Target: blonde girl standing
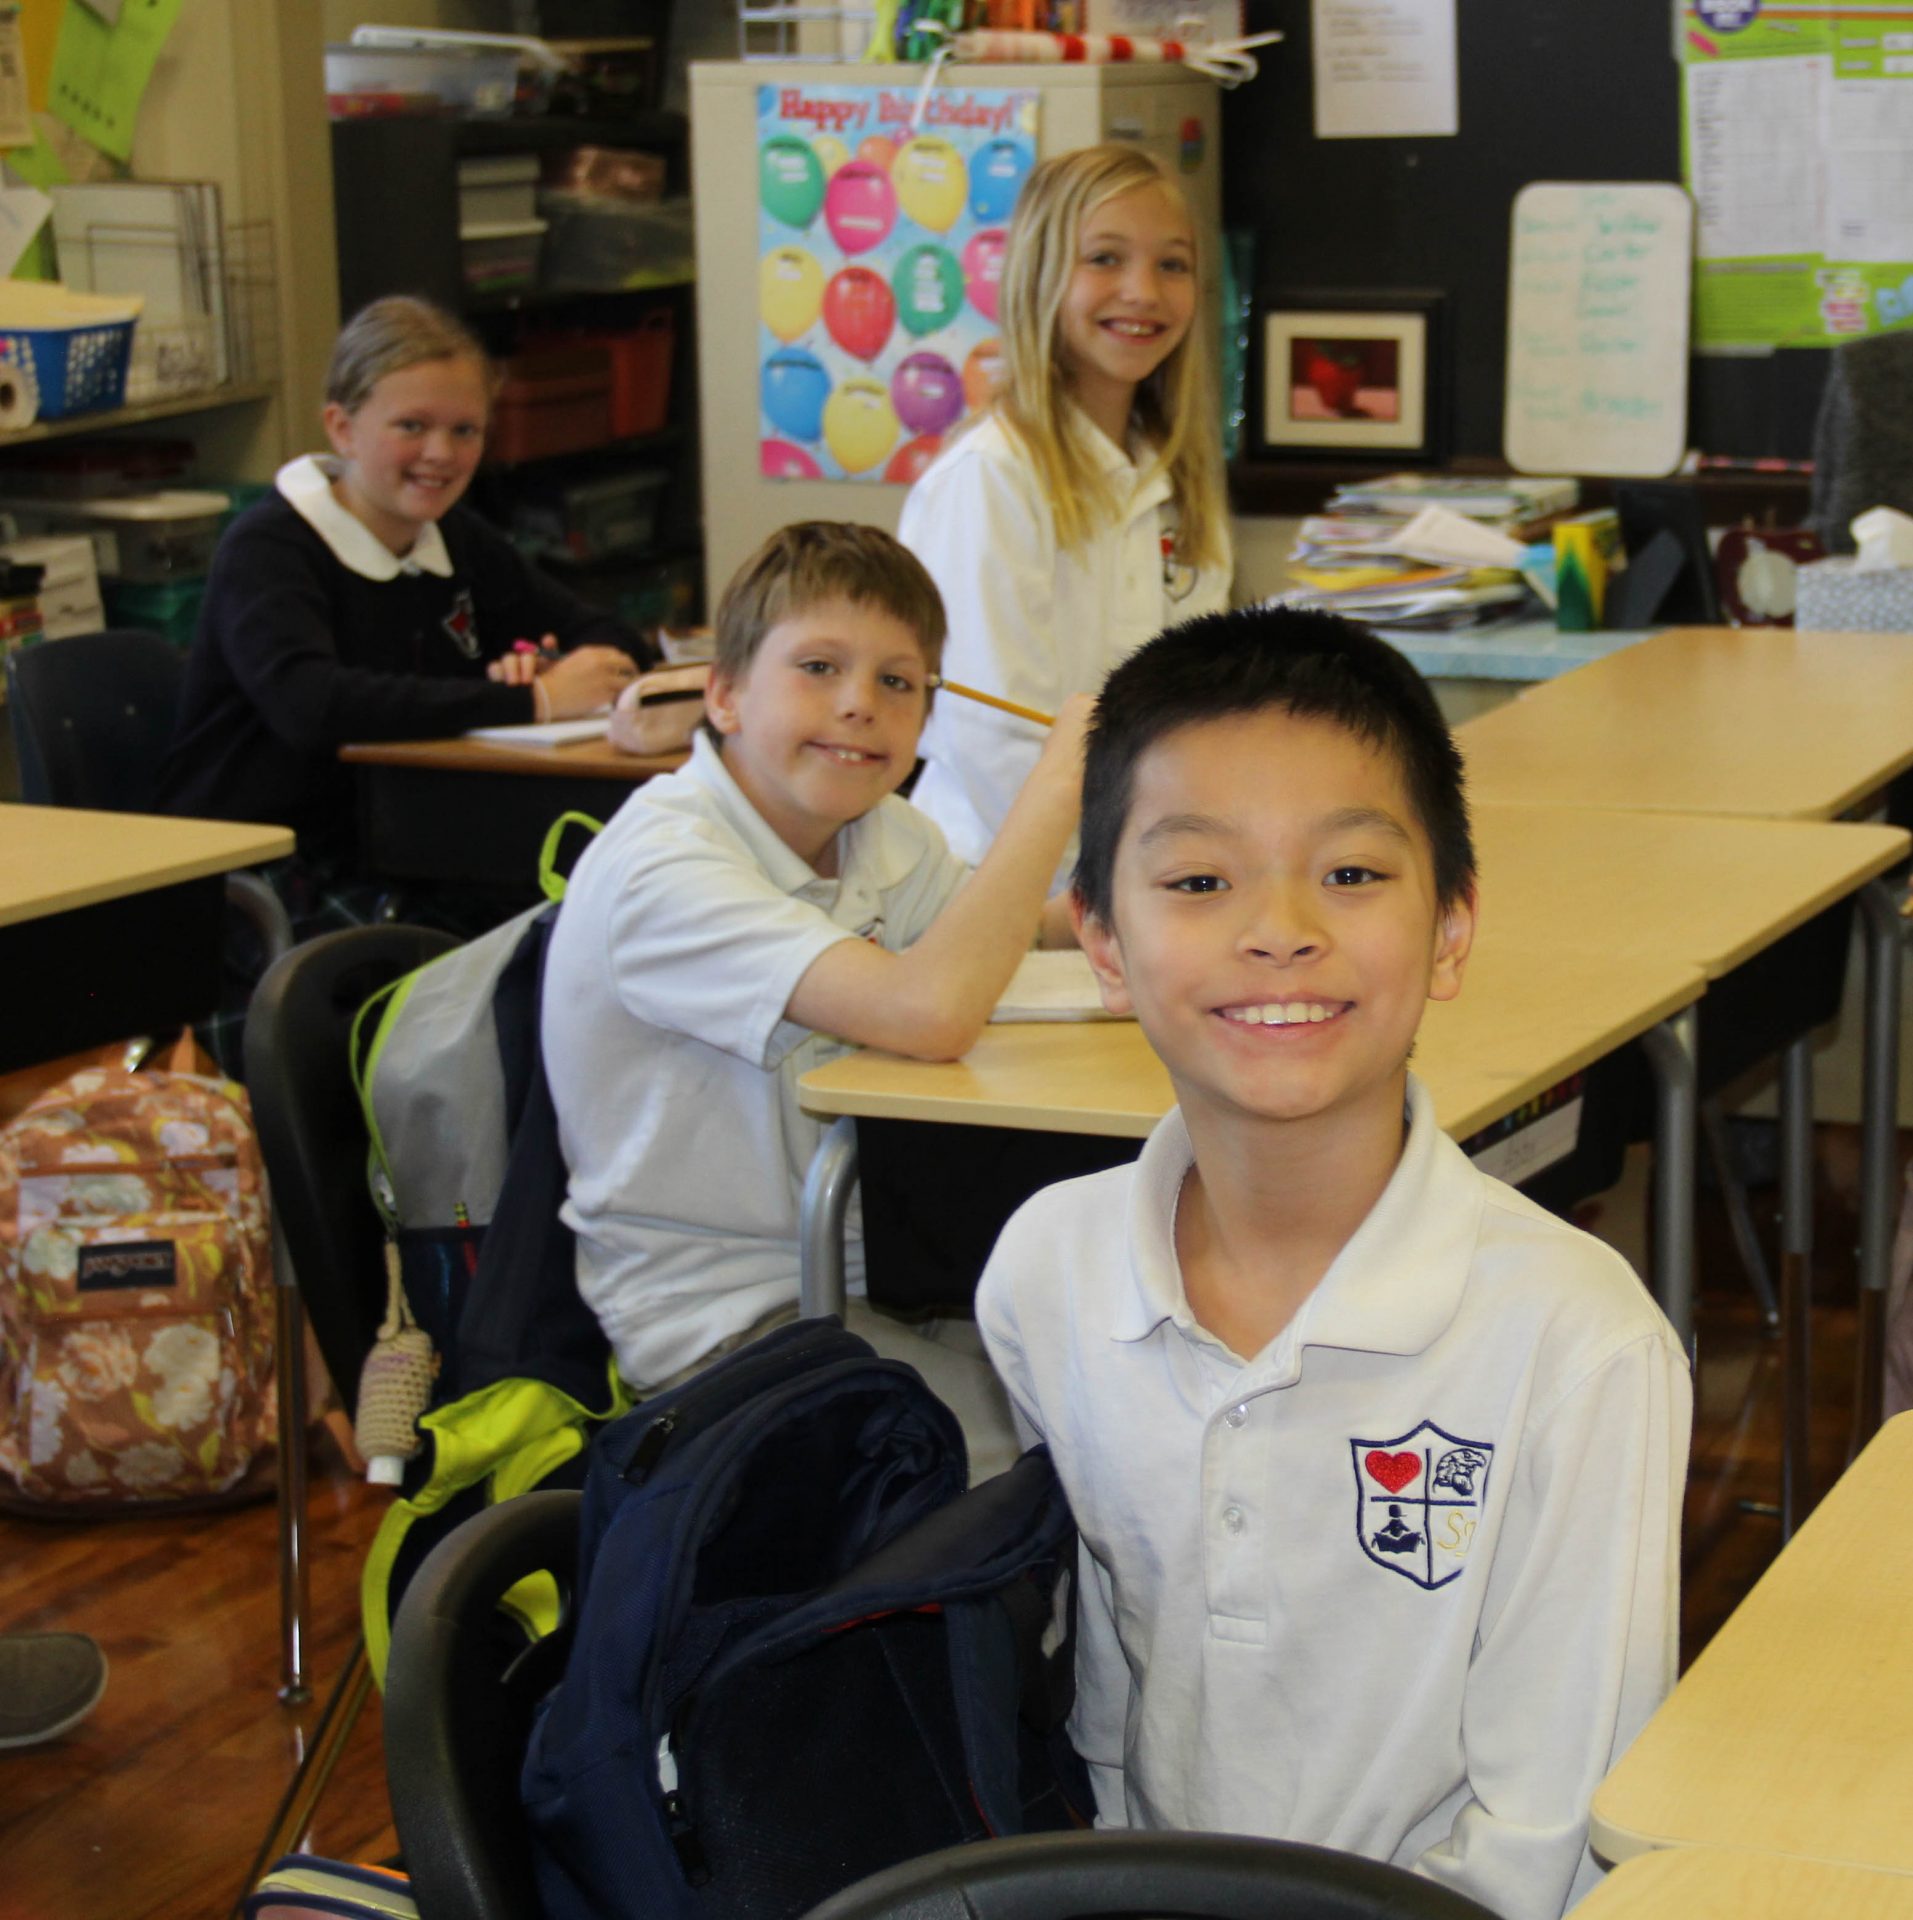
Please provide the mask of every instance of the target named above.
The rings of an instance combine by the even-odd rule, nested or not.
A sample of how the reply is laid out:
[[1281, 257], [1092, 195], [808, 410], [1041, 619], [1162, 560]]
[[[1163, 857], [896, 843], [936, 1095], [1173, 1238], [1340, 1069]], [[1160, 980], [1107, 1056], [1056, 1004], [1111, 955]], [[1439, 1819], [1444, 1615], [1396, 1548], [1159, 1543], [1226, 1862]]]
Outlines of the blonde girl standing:
[[[1201, 311], [1198, 244], [1184, 196], [1150, 156], [1129, 146], [1100, 145], [1045, 160], [1025, 183], [1009, 228], [1001, 287], [1003, 379], [992, 408], [925, 471], [906, 500], [899, 532], [934, 577], [949, 613], [944, 676], [1048, 714], [1070, 694], [1097, 691], [1109, 670], [1166, 625], [1226, 606], [1232, 564], [1211, 371], [1210, 317]], [[912, 798], [941, 825], [955, 853], [974, 864], [984, 854], [1042, 748], [1043, 728], [969, 701], [938, 700], [921, 743], [926, 765]]]

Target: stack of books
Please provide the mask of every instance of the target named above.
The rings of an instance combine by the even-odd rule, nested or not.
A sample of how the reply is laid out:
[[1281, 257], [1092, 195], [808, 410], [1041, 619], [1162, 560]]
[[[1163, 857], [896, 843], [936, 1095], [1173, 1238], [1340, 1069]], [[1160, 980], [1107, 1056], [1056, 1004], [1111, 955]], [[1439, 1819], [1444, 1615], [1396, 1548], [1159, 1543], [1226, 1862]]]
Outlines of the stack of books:
[[1574, 480], [1518, 476], [1477, 478], [1409, 473], [1339, 487], [1322, 514], [1304, 519], [1289, 568], [1290, 589], [1280, 596], [1281, 604], [1343, 613], [1384, 631], [1408, 633], [1455, 630], [1534, 612], [1536, 565], [1528, 550], [1554, 517], [1574, 509], [1579, 493]]

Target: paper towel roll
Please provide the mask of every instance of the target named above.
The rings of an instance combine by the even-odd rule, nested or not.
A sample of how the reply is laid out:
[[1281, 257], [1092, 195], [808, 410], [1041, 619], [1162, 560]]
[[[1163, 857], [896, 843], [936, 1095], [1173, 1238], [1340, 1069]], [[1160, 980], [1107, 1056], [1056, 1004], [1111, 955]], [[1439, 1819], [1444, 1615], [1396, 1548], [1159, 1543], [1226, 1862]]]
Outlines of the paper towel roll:
[[18, 430], [33, 425], [37, 417], [37, 389], [34, 383], [12, 368], [0, 368], [0, 431]]

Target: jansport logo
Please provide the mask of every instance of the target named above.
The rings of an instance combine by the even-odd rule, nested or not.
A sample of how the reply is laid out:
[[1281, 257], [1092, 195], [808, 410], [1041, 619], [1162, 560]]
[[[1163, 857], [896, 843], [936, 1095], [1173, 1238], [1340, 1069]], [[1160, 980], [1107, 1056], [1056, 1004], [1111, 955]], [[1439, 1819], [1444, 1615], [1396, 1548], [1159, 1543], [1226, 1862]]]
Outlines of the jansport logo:
[[117, 1289], [138, 1290], [176, 1286], [177, 1282], [176, 1249], [172, 1241], [112, 1242], [79, 1248], [76, 1289], [82, 1293]]

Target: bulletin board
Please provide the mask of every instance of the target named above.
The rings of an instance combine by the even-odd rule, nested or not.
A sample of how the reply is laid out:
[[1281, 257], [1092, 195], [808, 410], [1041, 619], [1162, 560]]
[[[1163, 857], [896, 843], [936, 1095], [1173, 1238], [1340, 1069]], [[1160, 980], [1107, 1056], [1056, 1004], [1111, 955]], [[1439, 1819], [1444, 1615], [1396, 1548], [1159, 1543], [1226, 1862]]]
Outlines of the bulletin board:
[[[1446, 138], [1316, 140], [1313, 131], [1309, 0], [1248, 0], [1249, 30], [1281, 30], [1286, 40], [1263, 55], [1259, 78], [1227, 96], [1224, 117], [1224, 223], [1253, 235], [1257, 289], [1270, 297], [1294, 288], [1436, 289], [1445, 293], [1445, 383], [1456, 456], [1502, 455], [1512, 208], [1520, 188], [1537, 181], [1681, 182], [1682, 97], [1679, 15], [1671, 0], [1460, 0], [1457, 17], [1459, 134]], [[1689, 442], [1712, 454], [1805, 458], [1829, 358], [1824, 350], [1783, 349], [1757, 355], [1694, 355], [1689, 364]]]

